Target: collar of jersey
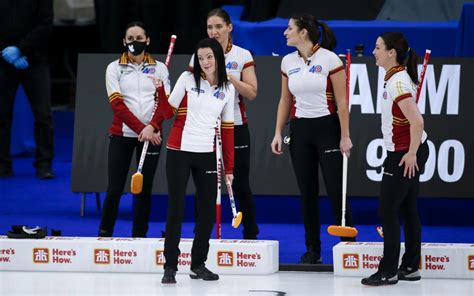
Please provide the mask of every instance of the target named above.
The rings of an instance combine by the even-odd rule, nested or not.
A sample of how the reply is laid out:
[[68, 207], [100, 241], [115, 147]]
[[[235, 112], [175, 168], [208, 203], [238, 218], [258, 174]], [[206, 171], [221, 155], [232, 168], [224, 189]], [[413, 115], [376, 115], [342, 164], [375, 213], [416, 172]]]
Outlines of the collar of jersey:
[[384, 81], [388, 81], [393, 75], [404, 70], [405, 70], [405, 66], [401, 65], [398, 65], [393, 67], [387, 71], [384, 77]]
[[[127, 52], [123, 52], [119, 60], [119, 64], [122, 65], [126, 65], [132, 62], [128, 56], [128, 54]], [[145, 53], [144, 60], [143, 62], [146, 64], [153, 65], [157, 64], [156, 63], [156, 61], [149, 53]]]
[[[312, 47], [310, 57], [309, 55], [308, 59], [312, 57], [320, 47], [319, 43], [317, 43]], [[301, 53], [298, 51], [297, 50], [299, 57], [302, 57]]]

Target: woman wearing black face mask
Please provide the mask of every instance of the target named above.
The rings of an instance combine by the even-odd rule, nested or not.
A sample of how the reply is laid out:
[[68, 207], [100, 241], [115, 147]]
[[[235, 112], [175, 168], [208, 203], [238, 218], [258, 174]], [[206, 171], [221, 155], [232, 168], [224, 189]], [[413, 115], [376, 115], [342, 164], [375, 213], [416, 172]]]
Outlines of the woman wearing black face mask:
[[166, 94], [170, 92], [169, 74], [166, 66], [162, 63], [157, 61], [149, 54], [145, 52], [146, 47], [151, 42], [146, 33], [145, 25], [140, 22], [132, 22], [127, 26], [123, 43], [126, 50], [119, 58], [108, 65], [106, 72], [106, 85], [109, 102], [114, 113], [112, 124], [109, 130], [110, 138], [108, 154], [108, 187], [99, 229], [99, 237], [112, 237], [118, 210], [118, 206], [127, 178], [131, 160], [134, 152], [139, 160], [144, 141], [150, 141], [145, 162], [142, 170], [144, 178], [142, 192], [136, 196], [132, 235], [134, 237], [146, 237], [150, 212], [152, 183], [158, 162], [161, 148], [161, 127], [162, 119], [157, 111], [152, 117], [155, 100], [165, 99]]

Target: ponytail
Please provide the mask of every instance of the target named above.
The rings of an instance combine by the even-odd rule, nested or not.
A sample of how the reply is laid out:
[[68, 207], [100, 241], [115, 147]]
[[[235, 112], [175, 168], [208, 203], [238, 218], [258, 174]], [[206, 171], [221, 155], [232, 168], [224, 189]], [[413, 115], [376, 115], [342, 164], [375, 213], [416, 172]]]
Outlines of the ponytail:
[[409, 47], [408, 52], [408, 57], [406, 63], [406, 69], [413, 83], [417, 84], [419, 83], [418, 79], [417, 64], [417, 55], [415, 50]]
[[294, 21], [299, 30], [306, 29], [308, 33], [308, 37], [313, 44], [320, 43], [321, 47], [332, 51], [336, 46], [337, 42], [334, 34], [330, 28], [323, 22], [317, 20], [314, 16], [310, 15], [304, 15], [300, 16], [294, 16], [290, 18]]
[[337, 43], [337, 41], [334, 33], [333, 32], [326, 23], [319, 21], [321, 22], [316, 21], [316, 24], [320, 26], [321, 28], [322, 34], [322, 38], [321, 45], [322, 47], [331, 51], [336, 47]]

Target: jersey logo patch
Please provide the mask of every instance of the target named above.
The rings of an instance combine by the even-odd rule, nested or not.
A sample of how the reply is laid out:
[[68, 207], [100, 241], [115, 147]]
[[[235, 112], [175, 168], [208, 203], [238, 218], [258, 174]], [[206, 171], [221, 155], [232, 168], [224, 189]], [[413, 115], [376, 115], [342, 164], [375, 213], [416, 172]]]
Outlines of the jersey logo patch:
[[233, 62], [229, 62], [226, 64], [226, 68], [230, 70], [236, 70], [238, 67], [238, 63], [234, 61]]
[[385, 90], [383, 93], [383, 99], [386, 100], [387, 98], [387, 93]]
[[212, 95], [215, 97], [220, 100], [224, 100], [225, 96], [225, 93], [221, 91], [217, 90], [219, 91], [217, 91]]
[[320, 65], [313, 65], [309, 70], [309, 72], [314, 73], [320, 73], [322, 70], [322, 66]]
[[191, 88], [191, 91], [193, 91], [197, 93], [204, 93], [206, 92], [202, 89], [199, 89], [195, 87]]
[[298, 73], [301, 69], [302, 68], [294, 68], [296, 69], [292, 69], [288, 71], [288, 76]]
[[156, 69], [155, 71], [155, 68], [145, 68], [141, 71], [145, 74], [151, 74], [155, 73]]

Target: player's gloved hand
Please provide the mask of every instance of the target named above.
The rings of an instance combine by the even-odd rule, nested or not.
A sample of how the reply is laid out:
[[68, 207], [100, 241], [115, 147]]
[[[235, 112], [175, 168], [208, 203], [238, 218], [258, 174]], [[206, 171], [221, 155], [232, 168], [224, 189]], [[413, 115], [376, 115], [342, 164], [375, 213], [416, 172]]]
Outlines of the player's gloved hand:
[[2, 52], [2, 56], [8, 63], [13, 64], [20, 56], [20, 51], [18, 47], [14, 46], [9, 46], [5, 48], [4, 48]]

